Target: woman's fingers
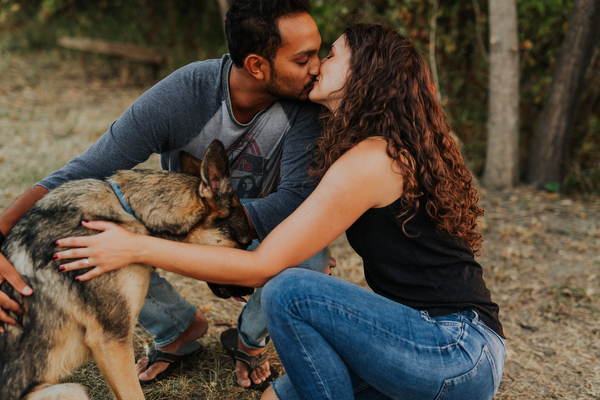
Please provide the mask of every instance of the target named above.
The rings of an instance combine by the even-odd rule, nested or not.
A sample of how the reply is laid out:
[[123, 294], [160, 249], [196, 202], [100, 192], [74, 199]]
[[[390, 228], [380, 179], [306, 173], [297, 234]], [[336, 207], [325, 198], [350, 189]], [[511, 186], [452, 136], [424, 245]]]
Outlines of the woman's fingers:
[[[68, 259], [78, 259], [85, 258], [89, 256], [88, 244], [80, 244], [81, 247], [77, 247], [71, 248], [57, 252], [53, 255], [53, 259], [58, 261]], [[60, 247], [66, 247], [61, 245]], [[74, 246], [73, 244], [68, 246]], [[80, 267], [83, 268], [85, 267]]]
[[[60, 265], [59, 270], [62, 272], [77, 270], [89, 268], [94, 266], [90, 261], [90, 259], [86, 257], [73, 257], [63, 256], [65, 257], [60, 259], [70, 259], [79, 258], [74, 261], [68, 262], [70, 263], [65, 263]], [[57, 253], [55, 259], [59, 260], [58, 255], [60, 253]], [[60, 252], [63, 253], [65, 252]]]
[[[58, 247], [85, 247], [91, 245], [96, 238], [94, 234], [90, 236], [79, 236], [63, 238], [56, 241], [55, 244]], [[87, 228], [91, 230], [102, 232], [114, 227], [117, 227], [118, 225], [112, 222], [104, 221], [82, 221], [82, 225]]]
[[76, 277], [75, 280], [80, 281], [86, 281], [99, 276], [105, 272], [108, 272], [103, 270], [99, 267], [96, 267], [83, 274]]
[[56, 241], [56, 246], [67, 248], [54, 254], [53, 258], [58, 261], [63, 260], [71, 260], [61, 265], [59, 268], [62, 272], [93, 268], [76, 278], [79, 282], [91, 279], [109, 271], [124, 267], [131, 263], [123, 253], [122, 245], [134, 234], [114, 223], [105, 221], [83, 221], [82, 224], [89, 229], [97, 231], [98, 233], [90, 236], [72, 237], [63, 238]]
[[119, 225], [113, 222], [107, 221], [82, 221], [82, 225], [91, 230], [104, 231], [111, 228], [118, 227]]
[[55, 254], [55, 259], [68, 259], [79, 258], [74, 261], [63, 264], [59, 267], [59, 271], [64, 272], [75, 271], [92, 267], [92, 269], [81, 275], [79, 275], [74, 279], [77, 281], [86, 281], [98, 276], [108, 271], [107, 269], [95, 266], [91, 259], [87, 257], [78, 257], [86, 251], [85, 249], [74, 249], [70, 250], [66, 250]]
[[94, 239], [94, 235], [90, 236], [86, 236], [70, 237], [60, 239], [55, 242], [56, 247], [80, 248], [84, 248], [90, 245]]
[[[91, 252], [87, 249], [93, 244], [97, 243], [98, 239], [97, 235], [93, 235], [89, 236], [77, 236], [58, 239], [55, 243], [56, 247], [63, 247], [68, 249], [57, 252], [52, 256], [56, 260], [88, 258]], [[114, 225], [114, 223], [103, 221], [82, 221], [82, 225], [90, 229], [102, 232]], [[65, 266], [69, 266], [70, 269], [80, 269], [89, 267], [89, 260], [83, 262], [63, 264]]]

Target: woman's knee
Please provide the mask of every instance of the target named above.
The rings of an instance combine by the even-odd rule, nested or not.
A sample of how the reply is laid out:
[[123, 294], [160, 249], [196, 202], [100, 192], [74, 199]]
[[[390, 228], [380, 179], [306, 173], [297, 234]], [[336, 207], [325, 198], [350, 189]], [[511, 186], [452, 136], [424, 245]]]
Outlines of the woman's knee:
[[284, 307], [294, 301], [297, 296], [305, 296], [307, 292], [315, 288], [315, 284], [316, 276], [324, 274], [313, 271], [295, 268], [290, 268], [281, 272], [266, 283], [262, 290], [261, 297], [261, 304], [265, 313], [270, 309]]
[[[277, 275], [269, 280], [264, 286], [262, 290], [261, 303], [267, 298], [279, 297], [279, 296], [287, 293], [291, 287], [296, 287], [295, 281], [299, 278], [296, 277], [299, 275], [303, 275], [302, 273], [307, 271], [305, 270], [301, 270], [290, 268], [281, 272]], [[302, 271], [299, 274], [298, 271]]]

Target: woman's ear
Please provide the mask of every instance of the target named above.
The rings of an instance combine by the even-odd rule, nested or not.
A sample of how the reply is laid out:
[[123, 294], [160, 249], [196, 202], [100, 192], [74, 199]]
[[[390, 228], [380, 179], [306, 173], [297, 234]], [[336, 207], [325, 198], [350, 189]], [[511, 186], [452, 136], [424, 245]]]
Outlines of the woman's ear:
[[267, 75], [267, 71], [266, 71], [269, 67], [269, 63], [264, 57], [254, 54], [249, 54], [244, 61], [244, 66], [247, 71], [254, 77], [258, 80], [262, 80], [266, 79]]

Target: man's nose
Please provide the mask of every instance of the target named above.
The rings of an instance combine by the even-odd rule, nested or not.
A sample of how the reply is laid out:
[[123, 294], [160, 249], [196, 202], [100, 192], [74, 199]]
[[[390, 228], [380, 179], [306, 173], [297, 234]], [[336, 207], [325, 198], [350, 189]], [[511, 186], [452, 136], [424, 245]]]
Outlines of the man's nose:
[[317, 62], [312, 62], [311, 60], [311, 65], [308, 72], [309, 72], [310, 75], [314, 76], [318, 76], [320, 72], [321, 60], [320, 61], [317, 57], [315, 60]]

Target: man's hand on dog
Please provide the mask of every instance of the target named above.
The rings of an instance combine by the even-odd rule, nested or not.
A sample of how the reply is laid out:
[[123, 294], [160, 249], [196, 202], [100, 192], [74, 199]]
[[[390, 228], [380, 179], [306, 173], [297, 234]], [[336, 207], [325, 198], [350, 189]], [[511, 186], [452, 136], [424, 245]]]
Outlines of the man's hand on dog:
[[[25, 296], [31, 295], [33, 291], [21, 278], [14, 268], [3, 255], [0, 254], [0, 283], [7, 281], [16, 291]], [[22, 313], [23, 311], [20, 305], [5, 293], [0, 290], [0, 322], [6, 323], [12, 325], [18, 325], [16, 320], [9, 315], [7, 311]], [[5, 331], [1, 323], [0, 326], [0, 333], [4, 333]]]

